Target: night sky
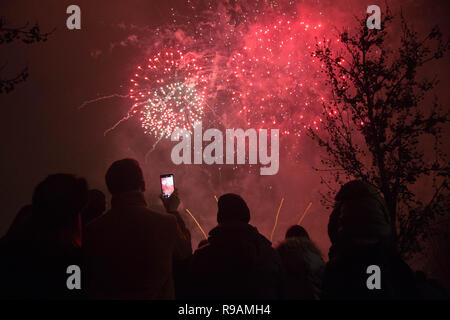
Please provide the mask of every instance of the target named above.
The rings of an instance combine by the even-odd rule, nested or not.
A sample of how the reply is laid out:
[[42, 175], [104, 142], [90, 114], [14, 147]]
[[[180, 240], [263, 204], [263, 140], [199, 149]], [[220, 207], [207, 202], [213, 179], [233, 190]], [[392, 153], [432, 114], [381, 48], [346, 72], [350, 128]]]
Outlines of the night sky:
[[[171, 141], [162, 141], [145, 161], [145, 155], [155, 142], [155, 138], [145, 134], [136, 119], [131, 119], [104, 136], [104, 132], [125, 115], [130, 107], [130, 100], [118, 98], [103, 100], [78, 109], [84, 101], [113, 94], [128, 94], [129, 80], [136, 67], [148, 54], [148, 41], [157, 27], [166, 25], [171, 19], [174, 11], [181, 13], [186, 9], [186, 1], [149, 1], [139, 0], [117, 1], [14, 1], [0, 0], [0, 14], [10, 26], [21, 26], [28, 22], [38, 22], [43, 32], [54, 30], [47, 42], [28, 45], [18, 42], [1, 46], [0, 54], [1, 78], [12, 77], [27, 65], [30, 75], [27, 81], [17, 86], [13, 92], [0, 95], [1, 125], [1, 197], [0, 236], [6, 232], [19, 208], [30, 202], [34, 186], [49, 174], [60, 172], [72, 173], [85, 177], [91, 187], [107, 191], [104, 182], [104, 174], [111, 163], [119, 158], [132, 157], [140, 161], [146, 175], [150, 205], [158, 208], [156, 196], [159, 191], [159, 174], [173, 172], [185, 207], [190, 209], [208, 231], [214, 226], [216, 214], [214, 195], [230, 191], [240, 192], [248, 202], [253, 215], [252, 221], [265, 236], [269, 236], [281, 197], [285, 199], [275, 240], [280, 240], [288, 226], [295, 222], [311, 200], [313, 205], [304, 223], [325, 256], [328, 251], [329, 242], [326, 230], [329, 212], [319, 204], [317, 192], [321, 188], [318, 177], [311, 169], [317, 162], [317, 150], [311, 141], [301, 137], [300, 160], [291, 163], [288, 157], [281, 159], [279, 175], [264, 177], [252, 174], [225, 175], [219, 178], [218, 167], [174, 166], [170, 159]], [[448, 38], [450, 3], [446, 1], [390, 1], [392, 11], [397, 12], [401, 6], [406, 17], [418, 32], [429, 30], [436, 23]], [[354, 24], [353, 15], [364, 16], [367, 5], [378, 4], [383, 7], [384, 2], [348, 0], [344, 1], [298, 1], [310, 13], [315, 10], [323, 12], [326, 22], [340, 28]], [[423, 72], [427, 75], [437, 75], [441, 82], [433, 92], [445, 106], [450, 102], [450, 75], [449, 71], [450, 55]], [[81, 7], [81, 30], [67, 30], [66, 25], [66, 7], [75, 3]], [[189, 219], [195, 247], [202, 236]]]

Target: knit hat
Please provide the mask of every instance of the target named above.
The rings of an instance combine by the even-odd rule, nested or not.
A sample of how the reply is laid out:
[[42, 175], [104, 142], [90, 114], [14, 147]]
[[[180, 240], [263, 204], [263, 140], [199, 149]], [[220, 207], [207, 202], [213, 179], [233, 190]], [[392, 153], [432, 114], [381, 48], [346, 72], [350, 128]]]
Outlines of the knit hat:
[[248, 223], [250, 220], [250, 212], [248, 207], [244, 200], [238, 195], [229, 193], [221, 196], [218, 201], [218, 205], [217, 222], [220, 224], [230, 222], [241, 222]]

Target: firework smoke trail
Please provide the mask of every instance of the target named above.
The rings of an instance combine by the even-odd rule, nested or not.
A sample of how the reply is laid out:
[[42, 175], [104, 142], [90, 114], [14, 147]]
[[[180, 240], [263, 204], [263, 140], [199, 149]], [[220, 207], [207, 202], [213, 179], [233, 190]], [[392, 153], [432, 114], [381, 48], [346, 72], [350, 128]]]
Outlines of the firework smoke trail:
[[148, 156], [154, 151], [156, 147], [163, 138], [165, 136], [160, 136], [154, 143], [151, 148], [147, 151], [144, 157], [145, 161], [146, 164], [147, 162]]
[[185, 211], [189, 214], [196, 224], [202, 233], [205, 239], [207, 240], [208, 238], [205, 232], [197, 220], [193, 215], [188, 209], [185, 209]]
[[271, 234], [270, 239], [271, 243], [273, 241], [273, 237], [278, 223], [278, 220], [281, 208], [283, 204], [284, 200], [284, 198], [282, 198], [277, 212], [275, 221]]
[[[117, 94], [112, 94], [110, 95], [104, 96], [89, 100], [85, 101], [78, 107], [78, 111], [82, 109], [86, 106], [93, 103], [114, 98], [130, 98], [129, 94], [125, 95]], [[131, 118], [131, 114], [127, 112], [127, 115], [118, 121], [111, 127], [105, 130], [103, 134], [105, 136], [111, 131], [118, 127], [121, 123]]]
[[124, 117], [118, 121], [111, 127], [105, 130], [103, 134], [105, 136], [111, 131], [112, 131], [118, 127], [121, 123], [128, 120], [132, 116], [128, 115]]
[[301, 223], [309, 210], [311, 208], [312, 204], [312, 202], [310, 202], [307, 207], [304, 211], [303, 215], [302, 215], [297, 224], [297, 225], [301, 225]]
[[129, 98], [129, 95], [112, 94], [110, 95], [104, 96], [89, 100], [83, 102], [78, 108], [78, 110], [80, 110], [84, 108], [86, 106], [90, 104], [104, 100], [106, 100], [117, 97], [120, 98]]

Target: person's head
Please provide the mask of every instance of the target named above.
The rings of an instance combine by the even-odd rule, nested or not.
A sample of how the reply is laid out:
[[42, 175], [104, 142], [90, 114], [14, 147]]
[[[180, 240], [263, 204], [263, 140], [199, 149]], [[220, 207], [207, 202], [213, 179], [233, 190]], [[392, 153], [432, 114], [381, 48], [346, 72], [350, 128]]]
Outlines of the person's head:
[[113, 195], [126, 192], [134, 191], [145, 192], [145, 185], [143, 173], [137, 160], [126, 158], [128, 159], [124, 159], [116, 161], [111, 165], [107, 171], [105, 178], [106, 182], [109, 192]]
[[81, 210], [85, 205], [87, 198], [87, 181], [83, 178], [78, 178], [71, 174], [54, 174], [49, 176], [44, 180], [38, 184], [34, 191], [32, 199], [32, 220], [40, 235], [50, 238], [55, 237], [62, 241], [75, 242], [79, 245], [80, 237], [80, 218], [79, 214]]
[[104, 193], [102, 191], [95, 189], [90, 189], [87, 194], [87, 202], [85, 207], [82, 211], [82, 217], [83, 225], [85, 225], [102, 215], [106, 208], [106, 201]]
[[250, 219], [250, 212], [248, 207], [244, 200], [238, 195], [229, 193], [221, 196], [218, 201], [218, 206], [217, 221], [219, 224], [228, 223], [238, 222], [249, 223]]
[[305, 238], [309, 240], [310, 239], [308, 234], [306, 230], [302, 227], [298, 225], [292, 225], [287, 231], [285, 237], [285, 239], [294, 238]]
[[369, 183], [359, 180], [355, 180], [347, 183], [341, 187], [335, 198], [335, 205], [328, 224], [328, 232], [331, 242], [335, 243], [340, 241], [348, 243], [367, 243], [376, 242], [382, 240], [389, 240], [392, 235], [392, 230], [390, 216], [384, 199], [376, 188]]

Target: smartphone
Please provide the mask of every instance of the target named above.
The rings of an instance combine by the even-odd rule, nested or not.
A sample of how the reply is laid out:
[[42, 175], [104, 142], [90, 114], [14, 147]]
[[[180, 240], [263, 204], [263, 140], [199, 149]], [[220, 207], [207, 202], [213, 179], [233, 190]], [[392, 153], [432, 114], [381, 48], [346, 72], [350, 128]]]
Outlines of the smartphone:
[[161, 186], [161, 190], [163, 197], [167, 198], [171, 196], [175, 189], [174, 184], [174, 176], [175, 175], [171, 174], [160, 175]]

